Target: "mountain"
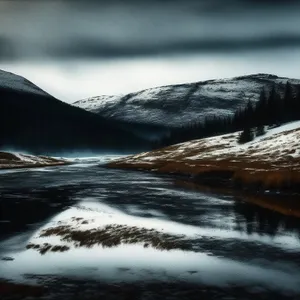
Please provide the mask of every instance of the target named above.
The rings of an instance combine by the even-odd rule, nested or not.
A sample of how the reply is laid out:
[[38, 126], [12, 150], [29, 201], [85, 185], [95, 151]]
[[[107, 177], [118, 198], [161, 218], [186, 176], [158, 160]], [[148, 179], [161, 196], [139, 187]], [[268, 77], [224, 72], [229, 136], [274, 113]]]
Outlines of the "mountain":
[[84, 110], [65, 103], [53, 97], [26, 79], [17, 75], [0, 70], [0, 148], [27, 151], [37, 154], [53, 154], [84, 151], [94, 152], [105, 151], [133, 151], [145, 149], [150, 147], [149, 143], [126, 129], [126, 125], [114, 120], [111, 121]]
[[268, 92], [274, 85], [283, 93], [287, 80], [293, 85], [295, 84], [300, 85], [300, 80], [279, 77], [274, 75], [264, 74], [256, 74], [228, 79], [216, 80], [211, 80], [187, 84], [173, 85], [147, 89], [142, 91], [126, 95], [114, 96], [102, 96], [76, 101], [73, 105], [98, 114], [108, 119], [121, 121], [132, 124], [155, 125], [157, 129], [162, 128], [178, 127], [202, 120], [208, 116], [232, 114], [238, 108], [245, 105], [250, 100], [256, 102], [263, 88]]

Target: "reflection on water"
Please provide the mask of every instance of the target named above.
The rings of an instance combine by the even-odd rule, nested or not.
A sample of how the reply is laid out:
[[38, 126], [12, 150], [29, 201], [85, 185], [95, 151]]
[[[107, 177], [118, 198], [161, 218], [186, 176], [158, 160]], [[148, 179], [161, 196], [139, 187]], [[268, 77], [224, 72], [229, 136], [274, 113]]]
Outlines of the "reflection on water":
[[260, 234], [266, 234], [273, 237], [288, 232], [293, 235], [297, 235], [300, 241], [300, 222], [298, 218], [283, 215], [274, 211], [269, 210], [258, 206], [243, 202], [237, 201], [234, 202], [234, 206], [237, 228], [242, 231], [245, 231], [249, 234], [257, 233]]
[[41, 256], [38, 252], [32, 250], [20, 252], [14, 256], [15, 260], [10, 263], [2, 264], [2, 269], [8, 277], [17, 278], [21, 274], [51, 275], [66, 276], [84, 279], [84, 278], [97, 279], [108, 281], [120, 282], [124, 281], [128, 282], [150, 280], [160, 280], [165, 281], [182, 280], [207, 285], [225, 286], [232, 285], [261, 285], [267, 288], [292, 292], [300, 292], [300, 277], [296, 268], [287, 270], [277, 268], [277, 266], [265, 268], [257, 264], [249, 264], [216, 257], [203, 253], [188, 252], [175, 250], [167, 251], [160, 251], [150, 248], [145, 249], [138, 245], [128, 245], [112, 248], [106, 248], [100, 249], [96, 247], [89, 249], [82, 248], [63, 253], [50, 253], [45, 256]]
[[72, 189], [65, 188], [53, 188], [43, 189], [43, 186], [39, 189], [21, 188], [17, 186], [12, 189], [1, 189], [0, 208], [0, 238], [3, 238], [11, 233], [22, 232], [30, 228], [31, 224], [42, 222], [51, 216], [63, 210], [67, 206], [73, 203], [72, 196], [77, 189], [73, 187]]
[[[106, 282], [105, 291], [112, 283], [133, 284], [143, 281], [143, 285], [153, 282], [163, 282], [167, 285], [180, 281], [180, 290], [201, 288], [203, 295], [213, 286], [217, 289], [232, 289], [241, 288], [245, 291], [263, 291], [266, 300], [275, 291], [283, 297], [294, 296], [300, 292], [300, 219], [289, 217], [240, 201], [235, 201], [233, 196], [215, 194], [174, 187], [172, 178], [134, 172], [108, 170], [95, 166], [94, 163], [88, 168], [77, 165], [54, 168], [38, 177], [41, 172], [19, 172], [0, 175], [0, 203], [1, 207], [0, 220], [1, 231], [0, 256], [13, 257], [13, 261], [0, 261], [0, 273], [2, 277], [18, 280], [33, 280], [36, 276], [62, 278], [66, 281], [75, 279]], [[154, 230], [164, 237], [179, 238], [189, 245], [185, 250], [152, 248], [151, 242], [146, 248], [140, 236], [130, 243], [121, 242], [109, 248], [96, 244], [90, 247], [76, 245], [72, 240], [62, 239], [60, 235], [41, 236], [42, 230], [57, 226], [67, 226], [76, 231], [99, 229], [109, 225]], [[48, 252], [42, 255], [34, 249], [26, 249], [27, 243], [61, 245], [68, 246], [69, 250], [65, 252]], [[135, 234], [140, 235], [142, 231], [135, 230]]]

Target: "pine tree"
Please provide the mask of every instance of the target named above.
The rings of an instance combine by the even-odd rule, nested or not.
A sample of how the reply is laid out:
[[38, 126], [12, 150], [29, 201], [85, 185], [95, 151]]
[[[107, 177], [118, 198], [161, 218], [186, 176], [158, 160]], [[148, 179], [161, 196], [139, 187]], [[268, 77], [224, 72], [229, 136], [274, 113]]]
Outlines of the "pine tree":
[[268, 108], [268, 103], [266, 94], [265, 89], [263, 89], [260, 94], [259, 100], [256, 105], [254, 110], [255, 118], [257, 125], [263, 125], [268, 123], [268, 121], [266, 117]]
[[250, 100], [249, 100], [246, 107], [244, 111], [244, 126], [249, 126], [250, 128], [253, 124], [254, 120], [253, 116], [254, 118], [254, 109], [252, 104]]
[[273, 86], [268, 99], [268, 108], [267, 106], [268, 113], [269, 125], [277, 124], [277, 125], [282, 123], [283, 119], [283, 110], [284, 112], [283, 102], [281, 98], [279, 93], [276, 90], [275, 85]]
[[238, 143], [242, 144], [252, 141], [254, 139], [254, 135], [252, 129], [249, 127], [245, 127], [243, 131], [240, 134], [238, 139]]
[[283, 97], [284, 113], [284, 121], [290, 121], [294, 119], [295, 117], [295, 101], [291, 84], [288, 81], [286, 84], [284, 98]]
[[265, 134], [266, 133], [265, 128], [265, 126], [263, 125], [259, 125], [256, 129], [256, 136], [261, 136]]
[[[282, 123], [294, 120], [300, 120], [300, 85], [296, 86], [287, 82], [284, 95], [281, 98], [279, 91], [279, 87], [274, 85], [267, 97], [267, 95], [264, 88], [261, 92], [259, 100], [255, 105], [249, 100], [244, 108], [238, 108], [235, 112], [233, 116], [209, 116], [204, 119], [204, 121], [194, 122], [183, 126], [179, 129], [173, 129], [169, 137], [166, 137], [161, 141], [164, 146], [193, 139], [198, 139], [212, 136], [218, 134], [223, 134], [243, 130], [239, 139], [242, 143], [253, 139], [254, 133], [257, 135], [261, 135], [265, 134], [264, 125], [278, 125]], [[253, 131], [249, 128], [256, 128]]]

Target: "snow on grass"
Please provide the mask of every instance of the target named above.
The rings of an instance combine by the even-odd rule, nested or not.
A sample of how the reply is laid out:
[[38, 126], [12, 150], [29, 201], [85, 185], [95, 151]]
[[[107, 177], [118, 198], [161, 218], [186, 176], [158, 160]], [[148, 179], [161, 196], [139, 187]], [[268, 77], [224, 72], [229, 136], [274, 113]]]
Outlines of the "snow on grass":
[[63, 159], [56, 159], [51, 157], [43, 156], [37, 156], [15, 152], [0, 152], [0, 169], [20, 168], [21, 167], [32, 167], [49, 166], [54, 165], [63, 164], [67, 163], [67, 160]]
[[176, 235], [184, 235], [190, 237], [195, 237], [199, 232], [198, 227], [178, 223], [166, 220], [155, 218], [147, 218], [134, 216], [124, 213], [120, 210], [116, 209], [104, 204], [85, 201], [64, 211], [55, 217], [47, 224], [38, 230], [32, 237], [31, 241], [33, 241], [40, 238], [41, 231], [59, 225], [61, 226], [66, 225], [70, 226], [74, 229], [85, 231], [97, 228], [102, 228], [108, 225], [126, 225], [126, 226], [150, 229], [154, 229], [158, 231]]
[[19, 153], [13, 152], [11, 153], [16, 156], [20, 161], [28, 163], [36, 163], [41, 161], [44, 159], [31, 155], [27, 155]]
[[[177, 165], [177, 167], [188, 166], [192, 169], [192, 165], [202, 164], [208, 161], [211, 163], [221, 161], [228, 160], [232, 163], [258, 163], [268, 162], [269, 165], [275, 168], [279, 163], [281, 166], [297, 168], [300, 167], [299, 161], [300, 155], [299, 141], [300, 137], [300, 121], [296, 121], [274, 128], [268, 130], [265, 135], [257, 137], [252, 141], [244, 144], [239, 144], [238, 139], [240, 132], [238, 132], [186, 142], [160, 149], [151, 152], [147, 152], [125, 158], [115, 162], [115, 164], [129, 164], [133, 165], [148, 164], [152, 164], [155, 169], [158, 164], [175, 163], [181, 164], [181, 166]], [[255, 168], [261, 169], [257, 164], [255, 167], [250, 166], [244, 167], [249, 169]]]
[[[222, 154], [227, 156], [245, 154], [250, 158], [253, 157], [260, 157], [264, 156], [264, 159], [272, 159], [272, 154], [279, 153], [278, 158], [286, 152], [294, 157], [299, 157], [298, 144], [300, 132], [300, 121], [295, 122], [292, 122], [267, 131], [265, 135], [257, 137], [251, 142], [243, 144], [238, 144], [238, 139], [240, 132], [203, 139], [180, 144], [176, 152], [178, 151], [183, 152], [188, 150], [192, 150], [198, 147], [203, 148], [203, 151], [199, 151], [196, 155], [185, 157], [191, 160], [205, 158], [222, 158]], [[291, 153], [294, 148], [295, 152]], [[204, 151], [206, 147], [206, 151]]]
[[281, 126], [276, 127], [276, 128], [268, 130], [268, 132], [266, 133], [265, 137], [273, 135], [278, 133], [282, 133], [282, 132], [296, 129], [300, 128], [300, 121], [296, 121], [294, 122], [290, 122]]
[[[166, 234], [168, 239], [174, 237], [182, 241], [193, 240], [205, 237], [213, 237], [225, 239], [252, 240], [268, 245], [274, 245], [274, 239], [266, 235], [253, 234], [249, 236], [234, 230], [229, 231], [221, 228], [207, 228], [175, 222], [157, 217], [141, 217], [128, 214], [104, 204], [100, 203], [86, 201], [86, 200], [60, 213], [49, 221], [47, 224], [39, 228], [29, 239], [28, 244], [38, 244], [42, 245], [47, 242], [50, 245], [66, 246], [70, 249], [74, 249], [74, 241], [61, 239], [61, 235], [50, 234], [48, 235], [42, 234], [52, 229], [63, 227], [67, 227], [70, 232], [74, 231], [86, 233], [90, 231], [95, 231], [105, 229], [109, 225], [112, 229], [108, 229], [108, 234], [112, 236], [117, 232], [120, 227], [126, 228], [130, 229], [128, 233], [133, 229], [151, 231], [155, 234]], [[298, 243], [295, 237], [280, 235], [276, 238], [276, 247], [293, 250], [297, 249]], [[130, 237], [124, 233], [123, 241]], [[96, 242], [94, 246], [98, 246]]]

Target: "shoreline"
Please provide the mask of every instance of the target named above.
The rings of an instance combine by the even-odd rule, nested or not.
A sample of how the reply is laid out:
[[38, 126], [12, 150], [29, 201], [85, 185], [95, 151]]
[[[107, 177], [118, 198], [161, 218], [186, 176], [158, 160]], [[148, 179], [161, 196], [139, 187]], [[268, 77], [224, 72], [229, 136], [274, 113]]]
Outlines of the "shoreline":
[[148, 172], [163, 175], [169, 175], [178, 178], [186, 179], [191, 182], [211, 188], [219, 188], [225, 187], [230, 190], [254, 192], [258, 194], [263, 194], [267, 191], [276, 194], [279, 192], [283, 194], [291, 195], [300, 194], [300, 173], [296, 170], [288, 170], [285, 168], [273, 170], [269, 169], [261, 170], [253, 168], [250, 170], [238, 168], [238, 166], [225, 168], [219, 164], [207, 165], [207, 161], [201, 161], [198, 165], [188, 166], [179, 162], [175, 164], [162, 163], [149, 165], [137, 162], [136, 164], [132, 163], [127, 163], [125, 158], [124, 160], [113, 161], [105, 165], [107, 168], [128, 170]]
[[56, 162], [58, 163], [48, 164], [30, 164], [26, 165], [10, 166], [5, 166], [3, 167], [0, 163], [0, 171], [5, 170], [20, 169], [24, 169], [41, 168], [48, 167], [59, 166], [70, 165], [74, 163], [72, 162]]
[[[176, 171], [166, 172], [162, 172], [158, 169], [144, 168], [146, 167], [128, 165], [115, 162], [110, 162], [104, 167], [116, 169], [128, 170], [142, 172], [150, 172], [158, 175], [167, 176], [171, 176], [174, 180], [175, 185], [186, 188], [215, 193], [220, 193], [235, 196], [243, 201], [280, 213], [284, 215], [300, 218], [300, 197], [299, 186], [296, 182], [295, 189], [284, 189], [278, 188], [268, 189], [258, 188], [254, 185], [243, 185], [234, 183], [233, 176], [229, 176], [235, 173], [229, 170], [225, 170], [222, 177], [222, 171], [215, 173], [214, 172], [206, 174], [206, 172], [200, 173], [196, 175]], [[215, 174], [220, 176], [211, 176]]]
[[300, 194], [296, 194], [280, 193], [270, 191], [260, 192], [260, 193], [252, 191], [253, 192], [234, 189], [231, 189], [223, 187], [221, 188], [205, 186], [187, 179], [178, 178], [174, 180], [175, 187], [176, 186], [187, 188], [203, 192], [222, 194], [234, 196], [236, 201], [241, 201], [256, 205], [263, 208], [279, 213], [283, 215], [293, 217], [300, 218], [300, 200], [299, 202]]
[[39, 156], [32, 155], [19, 153], [17, 152], [8, 152], [0, 151], [0, 170], [20, 169], [25, 168], [32, 168], [47, 167], [54, 166], [67, 165], [72, 164], [72, 162], [67, 160], [50, 157], [41, 155]]

